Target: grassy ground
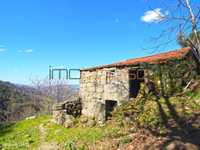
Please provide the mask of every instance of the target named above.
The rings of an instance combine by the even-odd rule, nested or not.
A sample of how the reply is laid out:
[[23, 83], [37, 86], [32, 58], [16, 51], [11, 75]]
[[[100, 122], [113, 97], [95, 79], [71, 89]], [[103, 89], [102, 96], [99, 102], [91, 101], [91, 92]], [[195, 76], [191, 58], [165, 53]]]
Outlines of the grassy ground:
[[[15, 124], [5, 125], [1, 125], [0, 128], [0, 143], [4, 150], [15, 150], [38, 149], [44, 143], [40, 143], [44, 140], [40, 139], [45, 135], [45, 144], [49, 143], [49, 145], [53, 142], [61, 149], [75, 149], [75, 147], [80, 149], [84, 149], [85, 146], [95, 144], [96, 141], [100, 140], [105, 137], [113, 137], [117, 136], [119, 131], [117, 128], [107, 127], [79, 127], [67, 129], [59, 125], [57, 125], [51, 122], [51, 117], [49, 116], [40, 116], [35, 119], [29, 120], [24, 120], [20, 121]], [[41, 131], [41, 126], [44, 128], [45, 132]]]
[[[81, 149], [79, 150], [92, 149], [96, 149], [97, 147], [101, 147], [106, 150], [112, 149], [123, 148], [124, 145], [131, 143], [135, 146], [139, 143], [139, 145], [146, 143], [140, 143], [141, 139], [137, 139], [137, 138], [146, 133], [140, 130], [142, 129], [150, 129], [148, 135], [147, 143], [154, 139], [154, 143], [158, 142], [157, 136], [152, 134], [153, 128], [159, 135], [166, 136], [168, 131], [170, 131], [182, 140], [182, 135], [176, 134], [180, 131], [183, 133], [180, 128], [183, 127], [184, 132], [188, 130], [181, 125], [185, 120], [187, 123], [187, 127], [191, 124], [189, 131], [190, 133], [194, 132], [195, 134], [200, 135], [200, 131], [199, 122], [193, 123], [192, 120], [200, 121], [200, 114], [198, 118], [194, 114], [200, 112], [200, 90], [193, 92], [188, 92], [183, 95], [178, 95], [168, 99], [162, 98], [158, 100], [151, 96], [146, 99], [137, 99], [121, 106], [114, 112], [112, 120], [108, 121], [104, 126], [84, 127], [77, 125], [76, 127], [68, 129], [52, 123], [50, 116], [41, 116], [31, 120], [23, 120], [13, 124], [5, 125], [0, 125], [0, 146], [5, 150], [22, 150], [41, 149], [47, 150], [48, 147], [52, 148], [53, 147], [61, 149], [72, 150]], [[138, 140], [134, 144], [134, 139]], [[183, 134], [184, 139], [187, 139], [184, 135]], [[149, 146], [154, 145], [150, 143]]]
[[46, 140], [50, 142], [53, 141], [55, 141], [60, 145], [58, 146], [64, 149], [72, 149], [76, 147], [76, 148], [83, 149], [88, 145], [92, 145], [96, 143], [97, 141], [109, 136], [113, 137], [118, 135], [119, 134], [119, 130], [118, 128], [108, 127], [97, 127], [99, 126], [91, 127], [81, 127], [69, 128], [65, 128], [59, 125], [53, 124], [49, 123], [51, 124], [46, 124], [47, 134]]
[[[110, 122], [110, 124], [115, 124], [115, 126], [119, 125], [125, 128], [134, 128], [133, 131], [128, 131], [129, 133], [132, 132], [135, 134], [130, 138], [132, 138], [132, 142], [131, 146], [135, 149], [152, 149], [165, 149], [169, 144], [173, 142], [174, 146], [175, 141], [180, 145], [185, 149], [193, 149], [193, 146], [195, 150], [200, 148], [200, 94], [200, 88], [195, 91], [189, 91], [183, 94], [179, 94], [169, 98], [165, 97], [160, 97], [158, 100], [155, 96], [151, 95], [146, 98], [135, 99], [123, 105], [116, 110], [113, 115], [113, 118]], [[184, 145], [185, 142], [187, 145]], [[187, 148], [189, 144], [190, 146]]]
[[49, 117], [47, 116], [41, 116], [43, 117], [39, 117], [36, 119], [30, 120], [26, 120], [20, 121], [14, 124], [5, 125], [1, 125], [0, 128], [0, 143], [3, 148], [3, 149], [7, 150], [11, 150], [11, 149], [15, 150], [20, 149], [33, 149], [37, 147], [40, 143], [39, 136], [40, 138], [39, 125], [42, 123], [44, 123], [48, 121]]
[[196, 112], [200, 112], [200, 89], [199, 89], [195, 92], [188, 91], [188, 92], [181, 95], [177, 95], [169, 98], [159, 97], [161, 98], [157, 100], [155, 96], [151, 95], [146, 98], [139, 98], [124, 104], [120, 107], [114, 112], [112, 122], [114, 121], [115, 123], [122, 124], [124, 123], [124, 120], [128, 119], [130, 123], [131, 121], [137, 123], [137, 125], [155, 128], [159, 127], [163, 127], [168, 120], [173, 120], [182, 118], [186, 118], [191, 116]]

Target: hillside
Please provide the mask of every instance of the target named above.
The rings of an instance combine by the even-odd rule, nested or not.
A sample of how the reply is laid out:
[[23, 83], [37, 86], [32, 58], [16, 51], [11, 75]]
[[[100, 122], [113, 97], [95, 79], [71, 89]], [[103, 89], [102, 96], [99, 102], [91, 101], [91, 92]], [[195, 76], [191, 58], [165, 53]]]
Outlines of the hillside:
[[51, 116], [41, 116], [34, 119], [20, 121], [14, 124], [1, 125], [0, 144], [5, 150], [14, 149], [37, 149], [46, 150], [50, 149], [57, 150], [55, 149], [78, 150], [92, 150], [97, 149], [102, 150], [121, 149], [119, 150], [158, 149], [165, 149], [169, 150], [176, 149], [197, 150], [200, 146], [199, 140], [200, 136], [200, 87], [192, 91], [188, 91], [185, 93], [179, 94], [168, 99], [162, 98], [158, 101], [153, 96], [149, 96], [145, 101], [139, 98], [124, 104], [116, 109], [113, 113], [113, 117], [103, 126], [96, 125], [88, 126], [82, 123], [83, 122], [82, 118], [77, 119], [74, 128], [65, 128], [62, 126], [52, 123]]
[[3, 122], [16, 121], [25, 118], [25, 117], [35, 115], [42, 112], [44, 113], [48, 111], [49, 108], [45, 108], [51, 103], [51, 100], [44, 96], [41, 92], [37, 90], [32, 87], [21, 85], [17, 85], [7, 82], [0, 81], [0, 123]]

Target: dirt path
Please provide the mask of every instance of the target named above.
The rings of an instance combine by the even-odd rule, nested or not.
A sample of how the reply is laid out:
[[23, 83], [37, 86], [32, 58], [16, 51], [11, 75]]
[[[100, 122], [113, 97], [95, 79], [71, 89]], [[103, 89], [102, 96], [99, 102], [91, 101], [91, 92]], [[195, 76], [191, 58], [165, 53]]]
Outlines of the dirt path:
[[47, 140], [45, 140], [46, 134], [46, 129], [45, 129], [43, 124], [42, 123], [39, 127], [40, 133], [40, 145], [38, 149], [39, 150], [59, 150], [59, 149], [58, 145], [54, 142], [49, 142], [51, 143], [45, 141]]

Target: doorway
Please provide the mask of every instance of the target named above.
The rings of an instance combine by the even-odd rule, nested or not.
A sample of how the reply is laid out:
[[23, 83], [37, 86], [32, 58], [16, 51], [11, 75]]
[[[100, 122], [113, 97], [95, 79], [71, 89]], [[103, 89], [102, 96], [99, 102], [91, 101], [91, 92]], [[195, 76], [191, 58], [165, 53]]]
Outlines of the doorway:
[[140, 69], [136, 69], [132, 70], [129, 70], [129, 98], [136, 98], [139, 93], [140, 89], [141, 82], [144, 82], [144, 70]]
[[117, 101], [111, 100], [106, 100], [105, 103], [105, 108], [106, 110], [105, 111], [106, 115], [105, 113], [106, 117], [106, 120], [108, 120], [112, 117], [112, 113], [115, 108], [117, 105]]

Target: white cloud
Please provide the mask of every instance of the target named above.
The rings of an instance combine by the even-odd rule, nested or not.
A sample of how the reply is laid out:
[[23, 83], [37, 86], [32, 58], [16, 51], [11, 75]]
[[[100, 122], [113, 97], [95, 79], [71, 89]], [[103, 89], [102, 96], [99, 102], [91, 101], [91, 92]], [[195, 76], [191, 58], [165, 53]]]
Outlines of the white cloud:
[[35, 51], [32, 49], [27, 49], [25, 50], [18, 50], [19, 53], [31, 53]]
[[0, 52], [3, 52], [7, 50], [3, 48], [0, 48]]
[[148, 23], [157, 23], [165, 19], [168, 14], [168, 11], [167, 11], [164, 13], [162, 13], [160, 8], [157, 8], [153, 10], [146, 11], [142, 17], [141, 18], [142, 21]]
[[28, 53], [32, 53], [33, 51], [33, 49], [26, 49], [25, 52]]
[[6, 50], [4, 45], [0, 45], [0, 52], [5, 52], [7, 49]]

